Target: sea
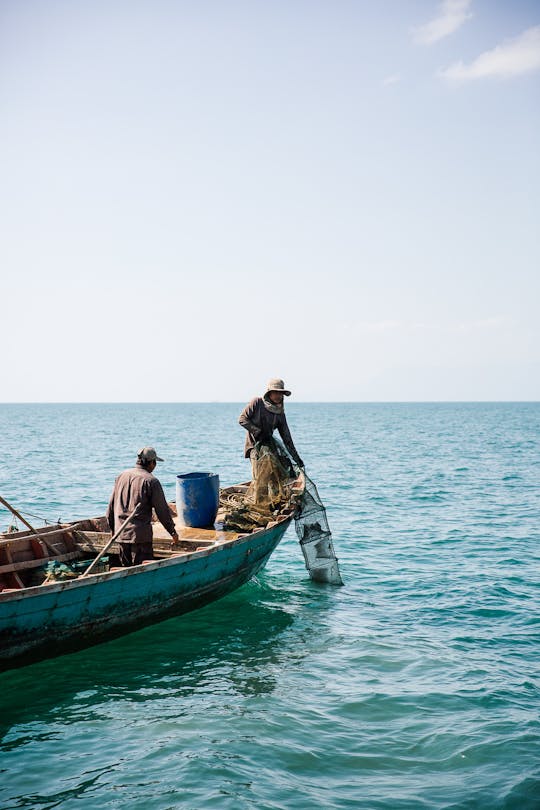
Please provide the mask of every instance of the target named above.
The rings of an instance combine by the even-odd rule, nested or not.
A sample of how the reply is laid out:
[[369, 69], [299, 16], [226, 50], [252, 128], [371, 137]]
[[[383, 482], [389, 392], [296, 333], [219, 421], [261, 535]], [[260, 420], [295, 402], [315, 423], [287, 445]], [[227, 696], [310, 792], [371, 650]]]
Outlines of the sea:
[[[326, 507], [344, 587], [311, 582], [292, 526], [262, 572], [233, 594], [205, 608], [94, 647], [0, 674], [0, 807], [73, 810], [120, 808], [128, 810], [314, 810], [318, 808], [375, 810], [537, 810], [540, 806], [540, 659], [539, 584], [540, 560], [540, 403], [299, 403], [289, 402], [286, 409], [293, 438]], [[222, 487], [250, 479], [250, 465], [243, 457], [243, 431], [237, 420], [243, 404], [0, 404], [0, 493], [35, 525], [104, 514], [115, 476], [132, 464], [140, 447], [152, 444], [164, 459], [156, 471], [169, 499], [174, 500], [176, 474], [197, 471], [218, 472]], [[11, 515], [1, 511], [0, 527], [7, 530]]]

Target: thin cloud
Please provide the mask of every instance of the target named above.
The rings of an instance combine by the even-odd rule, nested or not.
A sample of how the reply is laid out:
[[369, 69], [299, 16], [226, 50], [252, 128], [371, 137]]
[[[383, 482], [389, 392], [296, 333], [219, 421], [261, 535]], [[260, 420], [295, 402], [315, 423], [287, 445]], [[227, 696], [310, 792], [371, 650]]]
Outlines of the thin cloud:
[[494, 48], [479, 55], [474, 61], [467, 65], [460, 61], [439, 72], [439, 76], [450, 81], [464, 81], [488, 78], [509, 78], [540, 69], [540, 25], [528, 29], [514, 39], [507, 40]]
[[400, 74], [392, 74], [394, 75], [390, 75], [383, 79], [382, 84], [385, 86], [396, 84], [402, 81], [402, 78]]
[[478, 332], [483, 332], [503, 329], [509, 325], [507, 317], [501, 316], [493, 316], [486, 318], [461, 322], [453, 326], [454, 331], [463, 333]]
[[472, 0], [443, 0], [440, 7], [439, 15], [427, 23], [414, 29], [413, 34], [416, 41], [422, 44], [431, 44], [453, 33], [461, 27], [466, 21], [472, 17], [470, 10]]
[[445, 334], [456, 335], [474, 333], [493, 333], [504, 329], [511, 325], [507, 317], [498, 315], [464, 321], [414, 321], [389, 319], [376, 321], [360, 321], [353, 324], [349, 323], [342, 324], [343, 331], [361, 334], [384, 335], [427, 335]]
[[[363, 333], [380, 333], [393, 332], [402, 329], [406, 325], [402, 322], [397, 320], [383, 320], [379, 321], [366, 321], [358, 322], [353, 325], [353, 330]], [[351, 329], [350, 325], [346, 323], [346, 329]]]

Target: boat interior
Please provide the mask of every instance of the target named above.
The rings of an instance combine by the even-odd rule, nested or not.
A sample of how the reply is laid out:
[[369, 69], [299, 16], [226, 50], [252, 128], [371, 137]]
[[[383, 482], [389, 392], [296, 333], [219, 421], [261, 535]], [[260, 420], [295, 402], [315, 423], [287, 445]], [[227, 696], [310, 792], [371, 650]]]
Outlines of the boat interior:
[[[11, 591], [76, 578], [85, 572], [112, 537], [105, 517], [84, 519], [74, 524], [48, 526], [37, 529], [35, 534], [27, 530], [0, 536], [0, 592]], [[188, 554], [239, 538], [239, 533], [222, 531], [217, 523], [212, 529], [195, 529], [176, 525], [180, 542], [174, 546], [168, 533], [156, 519], [153, 523], [154, 549], [154, 558], [159, 559]], [[116, 541], [93, 569], [93, 573], [102, 573], [120, 567], [118, 548]]]
[[[83, 519], [75, 523], [50, 525], [32, 531], [26, 530], [0, 534], [0, 592], [18, 590], [76, 578], [82, 575], [96, 559], [110, 540], [111, 534], [106, 517]], [[154, 515], [152, 527], [154, 560], [164, 559], [174, 556], [184, 555], [203, 550], [237, 539], [247, 534], [223, 530], [223, 514], [218, 512], [214, 526], [206, 529], [190, 528], [180, 524], [174, 503], [170, 503], [180, 541], [173, 547], [170, 535]], [[120, 568], [118, 544], [116, 540], [92, 569], [92, 573], [102, 573]], [[266, 529], [287, 518], [289, 514], [282, 514], [268, 524]], [[238, 485], [227, 489], [241, 494], [247, 489], [247, 485]]]

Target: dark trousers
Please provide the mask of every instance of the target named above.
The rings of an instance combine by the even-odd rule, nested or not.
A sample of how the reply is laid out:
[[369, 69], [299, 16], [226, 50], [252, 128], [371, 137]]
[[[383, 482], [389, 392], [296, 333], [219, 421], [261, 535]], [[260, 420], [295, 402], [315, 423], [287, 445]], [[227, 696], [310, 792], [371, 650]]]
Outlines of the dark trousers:
[[143, 560], [154, 559], [152, 542], [148, 543], [123, 543], [119, 542], [120, 552], [120, 562], [121, 566], [126, 567], [141, 564]]

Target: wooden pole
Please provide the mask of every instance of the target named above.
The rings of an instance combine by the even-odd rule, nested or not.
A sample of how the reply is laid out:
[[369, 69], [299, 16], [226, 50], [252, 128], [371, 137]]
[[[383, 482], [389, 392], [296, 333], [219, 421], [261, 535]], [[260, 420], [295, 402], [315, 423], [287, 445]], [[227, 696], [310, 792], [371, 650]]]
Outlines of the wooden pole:
[[110, 547], [112, 544], [120, 535], [135, 515], [139, 508], [140, 504], [139, 502], [121, 526], [104, 547], [83, 574], [78, 578], [83, 578], [89, 575], [95, 567], [101, 558]]
[[21, 514], [3, 498], [0, 495], [0, 503], [5, 506], [8, 510], [28, 528], [29, 528], [32, 533], [37, 534], [36, 530], [32, 527], [30, 523], [23, 518]]

